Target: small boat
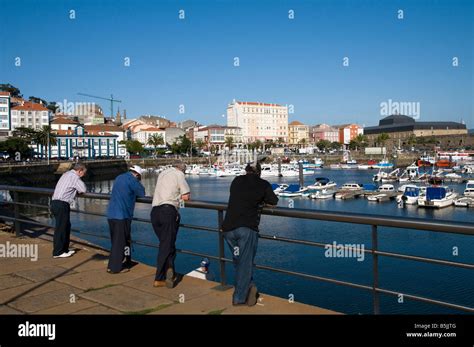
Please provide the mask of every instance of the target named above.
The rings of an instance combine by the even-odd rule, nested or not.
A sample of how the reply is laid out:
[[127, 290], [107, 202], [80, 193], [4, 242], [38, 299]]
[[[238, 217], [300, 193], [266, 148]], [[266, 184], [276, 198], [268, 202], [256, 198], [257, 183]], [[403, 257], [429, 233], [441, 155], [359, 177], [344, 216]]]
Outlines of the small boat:
[[365, 164], [361, 164], [357, 166], [357, 169], [362, 170], [367, 170], [372, 167], [368, 166], [370, 165]]
[[382, 160], [373, 166], [374, 168], [379, 169], [389, 169], [393, 168], [394, 164], [389, 162], [388, 160]]
[[379, 188], [376, 194], [372, 194], [367, 196], [367, 200], [369, 201], [373, 201], [377, 202], [386, 201], [395, 196], [395, 188], [393, 185], [389, 184], [384, 184], [379, 187]]
[[462, 197], [455, 200], [454, 201], [454, 205], [458, 207], [474, 207], [474, 197]]
[[331, 164], [330, 167], [330, 169], [342, 169], [342, 168], [341, 164]]
[[285, 197], [296, 197], [305, 195], [309, 194], [309, 190], [307, 188], [301, 187], [297, 184], [290, 184], [286, 189], [278, 193], [278, 196]]
[[271, 185], [273, 190], [276, 195], [281, 192], [288, 188], [289, 185], [287, 184], [273, 184]]
[[329, 199], [334, 197], [334, 191], [329, 191], [325, 189], [318, 191], [315, 193], [310, 195], [309, 197], [313, 199]]
[[458, 174], [453, 172], [454, 173], [448, 173], [444, 175], [444, 180], [448, 182], [455, 182], [460, 183], [463, 181], [463, 177], [462, 176]]
[[408, 205], [415, 205], [418, 203], [418, 199], [419, 199], [423, 192], [422, 188], [419, 187], [415, 185], [406, 185], [402, 195], [397, 195], [396, 200], [398, 204], [402, 203]]
[[314, 160], [314, 164], [318, 169], [318, 167], [322, 167], [324, 165], [324, 161], [320, 158], [315, 158]]
[[466, 185], [466, 187], [463, 194], [464, 194], [465, 197], [474, 197], [474, 180], [469, 180]]
[[331, 181], [327, 178], [321, 177], [317, 177], [315, 183], [306, 187], [311, 190], [319, 190], [336, 187], [337, 184], [335, 182]]
[[426, 190], [426, 195], [418, 197], [418, 205], [421, 207], [427, 207], [440, 208], [447, 207], [453, 205], [454, 201], [457, 197], [457, 194], [453, 192], [450, 188], [443, 186], [438, 187], [428, 187]]
[[347, 199], [355, 197], [361, 195], [363, 191], [363, 185], [356, 183], [347, 183], [342, 185], [340, 189], [336, 192], [335, 197], [337, 199]]

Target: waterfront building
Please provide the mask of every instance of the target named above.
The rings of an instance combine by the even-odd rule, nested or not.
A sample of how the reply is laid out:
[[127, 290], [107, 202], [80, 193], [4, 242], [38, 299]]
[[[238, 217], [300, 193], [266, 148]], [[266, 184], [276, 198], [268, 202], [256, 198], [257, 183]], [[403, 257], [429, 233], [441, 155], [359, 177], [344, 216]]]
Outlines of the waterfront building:
[[19, 127], [24, 127], [33, 129], [38, 130], [45, 126], [49, 125], [52, 112], [43, 105], [38, 103], [27, 101], [20, 99], [19, 103], [18, 103], [11, 107], [11, 119], [10, 130], [13, 130]]
[[57, 116], [52, 120], [50, 124], [51, 128], [53, 131], [62, 130], [70, 130], [74, 129], [78, 124], [79, 126], [79, 122], [65, 116]]
[[165, 134], [166, 142], [164, 143], [170, 144], [170, 145], [176, 142], [177, 142], [179, 137], [182, 136], [186, 135], [186, 133], [183, 129], [176, 127], [169, 127], [165, 129]]
[[375, 144], [379, 135], [385, 133], [389, 135], [391, 141], [397, 144], [411, 137], [422, 137], [454, 135], [467, 135], [467, 130], [466, 125], [461, 123], [448, 121], [449, 122], [419, 122], [411, 117], [403, 115], [391, 115], [380, 120], [378, 126], [364, 127], [364, 133], [367, 137], [370, 145]]
[[333, 127], [338, 129], [339, 133], [339, 137], [338, 142], [342, 144], [343, 145], [349, 145], [350, 141], [354, 139], [359, 135], [364, 133], [364, 128], [358, 125], [359, 124], [350, 123], [348, 124], [334, 125]]
[[192, 134], [192, 138], [194, 142], [200, 140], [207, 145], [207, 149], [212, 145], [219, 149], [223, 149], [225, 145], [226, 138], [232, 138], [233, 143], [236, 147], [240, 147], [242, 143], [242, 129], [238, 127], [217, 125], [218, 124], [211, 124], [213, 125], [201, 126], [193, 128]]
[[331, 142], [339, 142], [339, 129], [326, 124], [319, 124], [314, 126], [310, 127], [310, 143], [315, 144], [319, 142], [321, 140], [325, 140]]
[[242, 138], [242, 143], [249, 143], [258, 140], [262, 141], [271, 140], [277, 141], [281, 137], [286, 143], [288, 140], [288, 107], [277, 104], [272, 104], [257, 102], [251, 102], [237, 101], [233, 100], [227, 107], [227, 126], [232, 127], [237, 127], [241, 128]]
[[9, 136], [9, 132], [11, 128], [11, 116], [10, 111], [11, 113], [10, 104], [10, 94], [11, 93], [7, 92], [0, 91], [0, 139], [5, 138]]
[[298, 121], [292, 121], [288, 126], [289, 131], [288, 134], [289, 134], [288, 141], [289, 145], [301, 145], [303, 144], [308, 145], [309, 143], [309, 126], [302, 123]]
[[144, 146], [148, 146], [148, 141], [151, 136], [157, 135], [162, 137], [164, 142], [162, 143], [166, 144], [166, 133], [165, 129], [164, 129], [157, 127], [146, 125], [142, 125], [144, 126], [138, 126], [138, 129], [134, 129], [136, 130], [131, 133], [131, 138], [132, 140], [136, 140], [143, 144]]
[[[67, 159], [77, 156], [89, 159], [101, 157], [104, 158], [122, 156], [123, 158], [126, 154], [125, 146], [119, 144], [119, 135], [105, 131], [95, 129], [79, 124], [77, 125], [72, 125], [70, 129], [59, 129], [53, 131], [56, 138], [56, 145], [51, 146], [51, 158]], [[30, 146], [37, 152], [39, 156], [45, 157], [47, 153], [43, 153], [46, 149], [39, 145], [35, 144]]]

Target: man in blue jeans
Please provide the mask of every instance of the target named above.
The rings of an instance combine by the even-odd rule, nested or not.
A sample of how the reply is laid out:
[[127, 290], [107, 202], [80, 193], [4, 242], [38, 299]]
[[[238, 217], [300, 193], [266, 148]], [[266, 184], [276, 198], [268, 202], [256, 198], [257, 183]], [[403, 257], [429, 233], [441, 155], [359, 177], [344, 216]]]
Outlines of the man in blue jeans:
[[246, 165], [246, 175], [236, 177], [233, 181], [230, 188], [230, 195], [227, 212], [222, 227], [224, 232], [224, 236], [232, 252], [235, 271], [235, 288], [233, 296], [233, 306], [243, 305], [254, 306], [257, 302], [258, 293], [257, 288], [253, 282], [253, 266], [258, 244], [258, 228], [260, 220], [260, 209], [265, 205], [276, 205], [278, 200], [269, 182], [260, 178], [261, 170], [261, 165], [257, 162]]
[[131, 256], [131, 224], [137, 197], [145, 197], [145, 189], [141, 183], [141, 177], [143, 170], [137, 165], [130, 167], [129, 172], [119, 175], [114, 182], [111, 197], [108, 207], [107, 216], [110, 231], [111, 241], [111, 250], [107, 270], [108, 273], [116, 274], [123, 272], [128, 272], [132, 265]]

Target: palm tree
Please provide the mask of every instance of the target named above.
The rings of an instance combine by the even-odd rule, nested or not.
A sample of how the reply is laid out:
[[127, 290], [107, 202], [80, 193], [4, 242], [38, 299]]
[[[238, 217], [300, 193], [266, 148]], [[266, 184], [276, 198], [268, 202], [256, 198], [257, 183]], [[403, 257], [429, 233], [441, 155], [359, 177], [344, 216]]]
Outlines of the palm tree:
[[303, 138], [299, 141], [299, 144], [301, 144], [303, 148], [304, 148], [306, 144], [306, 140], [307, 139]]
[[205, 143], [202, 139], [197, 139], [194, 145], [194, 147], [198, 149], [200, 151], [204, 148], [206, 144]]
[[283, 145], [285, 141], [284, 142], [284, 138], [280, 137], [279, 137], [277, 141], [277, 142], [281, 147], [282, 143]]
[[227, 136], [225, 139], [225, 143], [226, 147], [230, 148], [229, 149], [229, 151], [230, 149], [231, 151], [234, 146], [234, 141], [233, 137]]
[[162, 135], [156, 133], [149, 136], [147, 143], [147, 144], [153, 146], [154, 148], [155, 154], [156, 156], [157, 151], [159, 146], [164, 144], [164, 141]]
[[366, 135], [360, 134], [350, 141], [349, 145], [350, 149], [354, 149], [357, 150], [360, 148], [364, 148], [368, 146], [368, 139]]
[[57, 144], [56, 134], [52, 132], [52, 128], [48, 125], [44, 125], [40, 130], [35, 131], [33, 138], [34, 143], [38, 144], [39, 145], [43, 148], [43, 154], [45, 148], [48, 147], [48, 158], [49, 160], [51, 146], [53, 146]]
[[379, 135], [378, 136], [376, 140], [377, 143], [382, 145], [382, 147], [386, 147], [385, 146], [386, 141], [390, 139], [390, 137], [387, 133], [383, 133]]

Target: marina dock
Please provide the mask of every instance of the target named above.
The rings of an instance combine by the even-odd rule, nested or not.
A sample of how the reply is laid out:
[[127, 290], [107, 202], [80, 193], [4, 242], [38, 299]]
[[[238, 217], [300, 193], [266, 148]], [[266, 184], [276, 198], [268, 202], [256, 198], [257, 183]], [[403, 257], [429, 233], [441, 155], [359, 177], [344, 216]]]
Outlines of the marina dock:
[[33, 262], [30, 258], [1, 258], [0, 279], [0, 314], [187, 314], [337, 314], [337, 312], [284, 299], [261, 293], [258, 303], [254, 307], [242, 306], [232, 307], [232, 287], [221, 290], [219, 283], [197, 279], [187, 276], [179, 276], [177, 285], [173, 289], [153, 287], [155, 268], [139, 263], [127, 273], [113, 275], [106, 273], [109, 252], [74, 237], [71, 248], [78, 250], [73, 257], [61, 259], [52, 259], [52, 244], [50, 236], [34, 237], [28, 234], [17, 239], [12, 233], [0, 232], [0, 244], [36, 245], [38, 250], [38, 260]]

